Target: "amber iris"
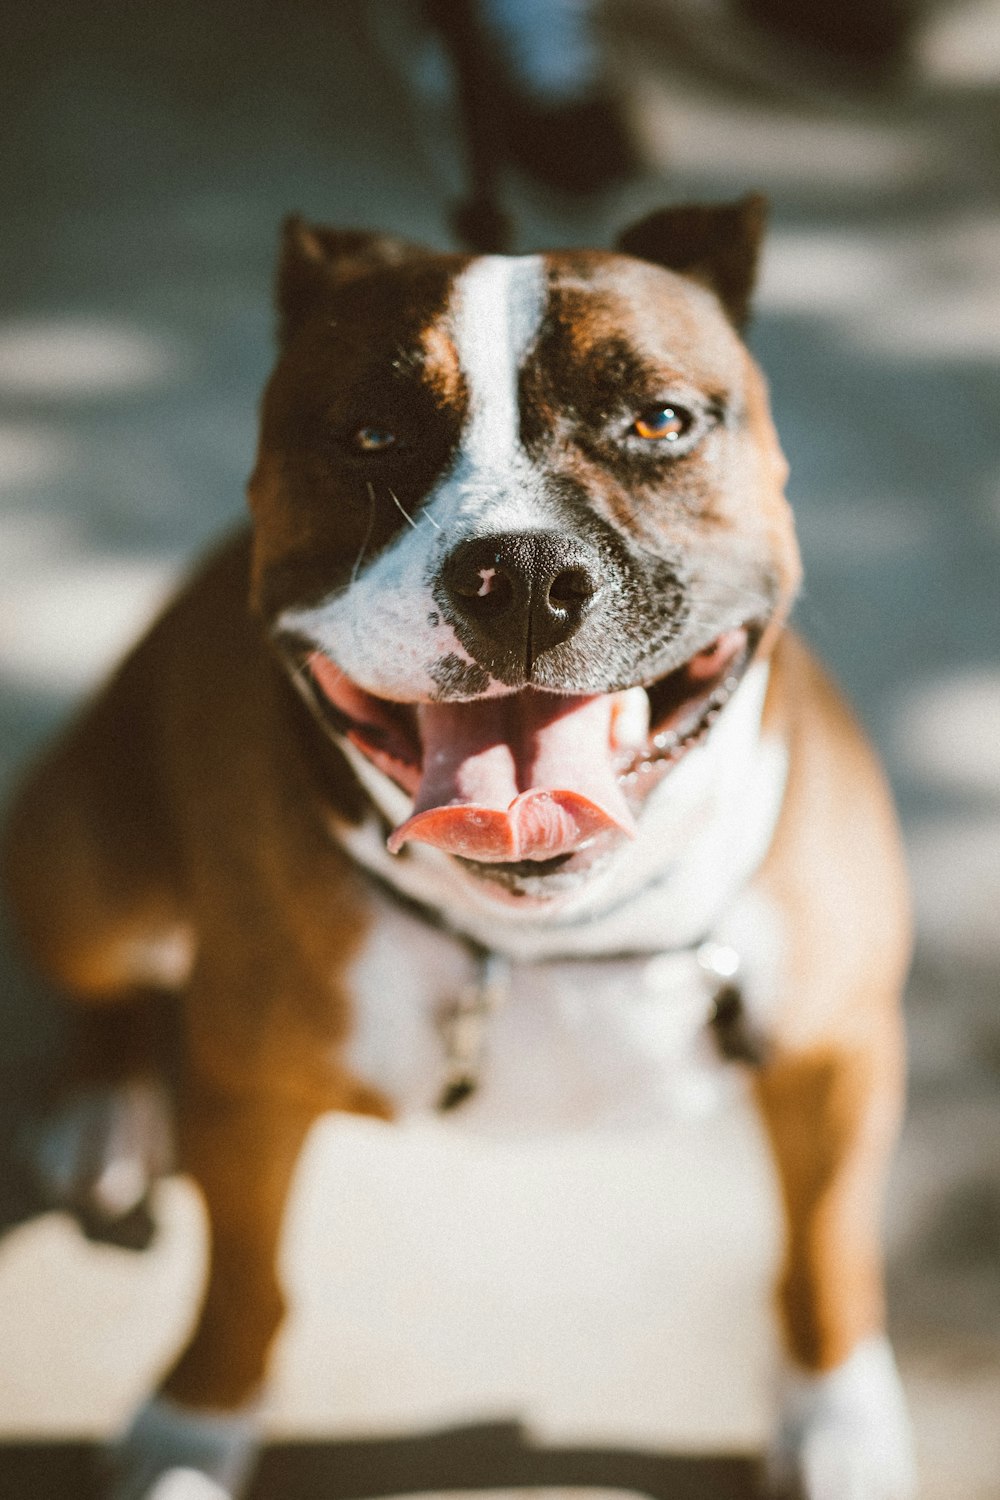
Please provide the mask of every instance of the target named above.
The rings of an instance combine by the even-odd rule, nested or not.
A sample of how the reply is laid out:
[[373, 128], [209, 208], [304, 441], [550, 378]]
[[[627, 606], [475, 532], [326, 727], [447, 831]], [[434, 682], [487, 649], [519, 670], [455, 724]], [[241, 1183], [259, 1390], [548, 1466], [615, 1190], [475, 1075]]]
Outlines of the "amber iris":
[[638, 437], [648, 441], [675, 441], [684, 434], [689, 424], [689, 420], [686, 413], [670, 406], [647, 410], [635, 420], [632, 430]]

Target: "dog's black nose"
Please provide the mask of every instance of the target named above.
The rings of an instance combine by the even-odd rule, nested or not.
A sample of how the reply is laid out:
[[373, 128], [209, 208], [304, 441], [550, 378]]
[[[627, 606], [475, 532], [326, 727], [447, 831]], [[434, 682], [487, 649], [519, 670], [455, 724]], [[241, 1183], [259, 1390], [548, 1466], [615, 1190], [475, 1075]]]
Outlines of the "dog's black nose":
[[539, 531], [482, 536], [458, 545], [447, 558], [440, 573], [440, 583], [453, 624], [468, 651], [503, 680], [525, 673], [529, 680], [534, 662], [542, 653], [569, 640], [575, 634], [601, 590], [599, 575], [600, 559], [585, 542], [553, 532]]

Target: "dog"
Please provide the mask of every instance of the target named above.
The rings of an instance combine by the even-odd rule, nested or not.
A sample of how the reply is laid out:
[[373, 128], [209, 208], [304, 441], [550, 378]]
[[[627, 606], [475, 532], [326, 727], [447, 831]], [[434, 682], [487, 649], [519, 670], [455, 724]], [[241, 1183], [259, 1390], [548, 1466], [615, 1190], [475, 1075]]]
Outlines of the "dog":
[[212, 556], [14, 798], [3, 855], [5, 889], [24, 950], [47, 981], [75, 1002], [78, 1071], [39, 1139], [48, 1186], [106, 1230], [144, 1213], [150, 1183], [170, 1162], [163, 1098], [170, 1096], [177, 1162], [200, 1183], [212, 1225], [211, 1269], [201, 1317], [186, 1347], [116, 1450], [115, 1500], [239, 1495], [252, 1467], [268, 1351], [284, 1313], [274, 1260], [287, 1186], [307, 1132], [320, 1112], [338, 1109], [392, 1119], [414, 1109], [540, 1125], [678, 1109], [693, 1068], [708, 1076], [742, 1058], [778, 1172], [786, 1229], [777, 1303], [787, 1363], [768, 1479], [814, 1500], [907, 1500], [915, 1486], [907, 1415], [885, 1330], [877, 1217], [905, 1088], [899, 997], [910, 954], [908, 905], [894, 813], [877, 762], [835, 689], [787, 624], [801, 568], [765, 382], [742, 341], [766, 211], [755, 195], [735, 204], [665, 208], [625, 231], [616, 249], [505, 257], [434, 253], [393, 238], [287, 221], [277, 277], [280, 355], [264, 396], [248, 528]]

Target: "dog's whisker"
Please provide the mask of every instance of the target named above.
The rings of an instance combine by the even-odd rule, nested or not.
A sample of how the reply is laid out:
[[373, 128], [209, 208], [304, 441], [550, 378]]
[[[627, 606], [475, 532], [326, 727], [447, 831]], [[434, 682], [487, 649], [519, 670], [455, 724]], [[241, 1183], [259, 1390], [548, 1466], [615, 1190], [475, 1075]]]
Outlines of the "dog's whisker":
[[365, 553], [374, 529], [375, 517], [375, 507], [376, 503], [374, 489], [370, 481], [365, 481], [370, 503], [368, 524], [360, 550], [353, 566], [346, 593], [356, 584]]
[[418, 524], [413, 518], [405, 509], [391, 487], [387, 486], [388, 492], [397, 509], [413, 530], [418, 530]]

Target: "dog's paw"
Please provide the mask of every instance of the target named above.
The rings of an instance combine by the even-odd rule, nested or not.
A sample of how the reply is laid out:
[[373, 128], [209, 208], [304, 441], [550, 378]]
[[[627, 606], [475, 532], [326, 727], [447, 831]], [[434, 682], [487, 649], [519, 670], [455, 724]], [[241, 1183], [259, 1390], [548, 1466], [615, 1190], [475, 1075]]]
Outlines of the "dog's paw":
[[208, 1413], [186, 1408], [159, 1394], [142, 1406], [125, 1435], [107, 1451], [106, 1459], [109, 1481], [105, 1491], [106, 1500], [237, 1500], [245, 1492], [259, 1453], [260, 1435], [257, 1406], [234, 1413]]
[[860, 1344], [842, 1365], [826, 1374], [813, 1376], [787, 1371], [783, 1384], [778, 1432], [767, 1462], [767, 1484], [772, 1493], [801, 1500], [913, 1500], [917, 1490], [911, 1431], [902, 1389], [891, 1348], [885, 1338], [875, 1338]]
[[146, 1492], [145, 1500], [231, 1500], [231, 1493], [200, 1472], [189, 1468], [174, 1468], [157, 1480], [150, 1491]]
[[119, 1083], [90, 1087], [68, 1096], [53, 1112], [34, 1122], [22, 1138], [21, 1153], [32, 1172], [43, 1206], [73, 1213], [87, 1237], [141, 1250], [148, 1244], [155, 1229], [148, 1199], [154, 1182], [171, 1170], [173, 1159], [172, 1123], [166, 1089], [152, 1078], [132, 1077]]

